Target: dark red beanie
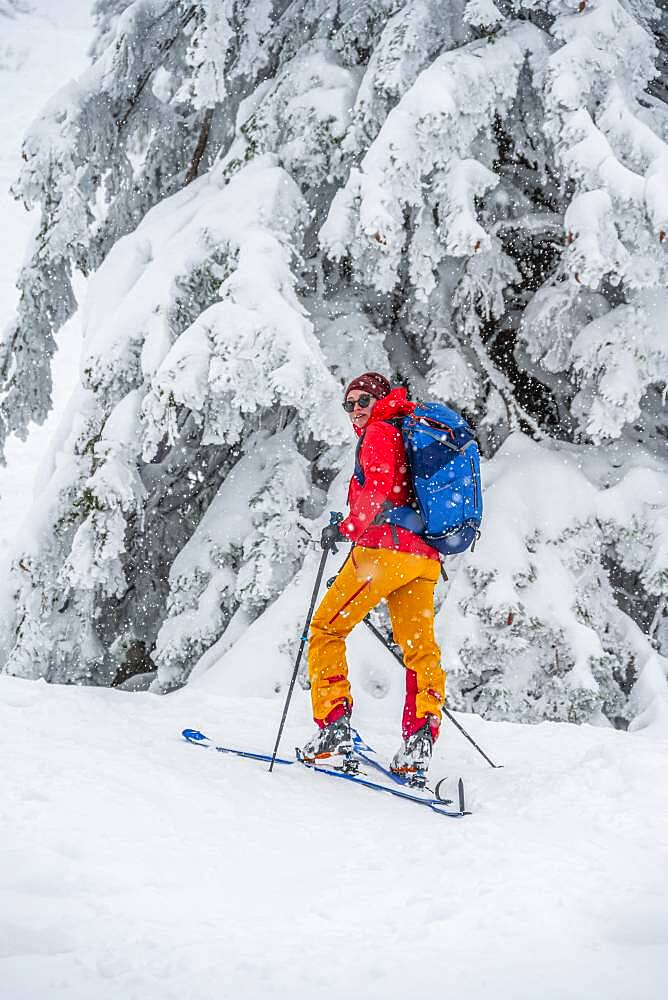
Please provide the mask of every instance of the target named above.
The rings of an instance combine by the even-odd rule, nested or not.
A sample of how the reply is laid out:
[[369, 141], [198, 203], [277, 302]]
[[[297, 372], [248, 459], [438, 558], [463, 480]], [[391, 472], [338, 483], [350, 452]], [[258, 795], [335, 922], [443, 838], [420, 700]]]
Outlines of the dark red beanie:
[[390, 393], [391, 389], [390, 381], [382, 375], [376, 372], [366, 372], [352, 380], [347, 387], [344, 394], [345, 400], [351, 390], [356, 389], [369, 393], [378, 399], [385, 397]]

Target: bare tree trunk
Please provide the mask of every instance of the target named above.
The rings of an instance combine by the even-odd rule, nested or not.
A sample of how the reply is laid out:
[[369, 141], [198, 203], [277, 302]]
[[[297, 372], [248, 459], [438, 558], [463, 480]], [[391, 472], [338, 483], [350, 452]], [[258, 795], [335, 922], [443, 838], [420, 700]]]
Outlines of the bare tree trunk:
[[213, 109], [208, 109], [205, 115], [199, 137], [190, 166], [186, 175], [185, 181], [185, 185], [189, 184], [197, 177], [201, 161], [205, 151], [209, 136], [213, 113]]

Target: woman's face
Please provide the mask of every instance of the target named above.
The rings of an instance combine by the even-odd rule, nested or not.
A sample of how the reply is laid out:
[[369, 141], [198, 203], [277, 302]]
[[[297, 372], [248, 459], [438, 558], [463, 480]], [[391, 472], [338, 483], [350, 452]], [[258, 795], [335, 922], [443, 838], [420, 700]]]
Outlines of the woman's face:
[[352, 424], [359, 429], [363, 429], [367, 424], [374, 406], [377, 400], [374, 396], [363, 390], [354, 389], [349, 392], [346, 398], [346, 403], [351, 404], [355, 404], [353, 409], [349, 414]]

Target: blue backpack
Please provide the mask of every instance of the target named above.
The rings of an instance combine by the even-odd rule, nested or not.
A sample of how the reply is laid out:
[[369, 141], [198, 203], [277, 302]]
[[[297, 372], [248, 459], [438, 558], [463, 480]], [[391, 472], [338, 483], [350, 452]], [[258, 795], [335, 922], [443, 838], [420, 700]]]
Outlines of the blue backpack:
[[[402, 431], [415, 497], [415, 506], [393, 506], [389, 501], [374, 521], [397, 525], [420, 535], [443, 555], [458, 554], [475, 545], [482, 517], [482, 496], [480, 474], [480, 455], [472, 430], [463, 417], [444, 405], [437, 403], [418, 403], [413, 414], [389, 421]], [[362, 486], [365, 480], [357, 452], [355, 467], [355, 476]]]

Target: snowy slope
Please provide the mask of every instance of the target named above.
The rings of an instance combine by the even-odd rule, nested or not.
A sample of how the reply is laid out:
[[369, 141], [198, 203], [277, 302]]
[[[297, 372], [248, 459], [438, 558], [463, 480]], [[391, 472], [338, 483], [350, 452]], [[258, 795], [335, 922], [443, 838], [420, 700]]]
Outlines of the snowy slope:
[[[33, 226], [37, 225], [39, 215], [26, 212], [23, 206], [14, 200], [9, 191], [19, 172], [22, 139], [28, 125], [55, 91], [86, 66], [86, 49], [91, 39], [90, 0], [31, 0], [20, 5], [24, 10], [11, 17], [0, 14], [0, 123], [3, 131], [0, 150], [0, 332], [11, 319], [18, 297], [15, 281]], [[80, 333], [75, 319], [61, 333], [58, 339], [65, 349], [59, 353], [55, 367], [55, 412], [44, 428], [34, 428], [27, 443], [12, 440], [8, 448], [8, 469], [0, 469], [0, 556], [4, 555], [26, 510], [26, 500], [30, 495], [36, 468], [57, 423], [57, 416], [72, 388], [78, 364]]]
[[[1, 995], [12, 1000], [177, 1000], [189, 995], [199, 1000], [361, 997], [372, 1000], [441, 995], [455, 998], [660, 1000], [668, 961], [668, 743], [653, 736], [550, 723], [532, 727], [460, 718], [504, 769], [492, 771], [456, 731], [448, 729], [438, 749], [433, 774], [465, 775], [474, 816], [450, 820], [411, 805], [292, 767], [267, 773], [264, 766], [191, 747], [178, 738], [182, 726], [194, 725], [227, 742], [256, 749], [271, 748], [284, 695], [250, 699], [220, 694], [221, 674], [213, 671], [168, 697], [59, 686], [0, 677], [0, 722], [5, 748], [0, 784], [0, 967]], [[384, 704], [385, 721], [364, 702], [356, 720], [368, 740], [389, 751], [397, 738]], [[297, 693], [282, 749], [287, 751], [310, 731], [307, 697]]]

